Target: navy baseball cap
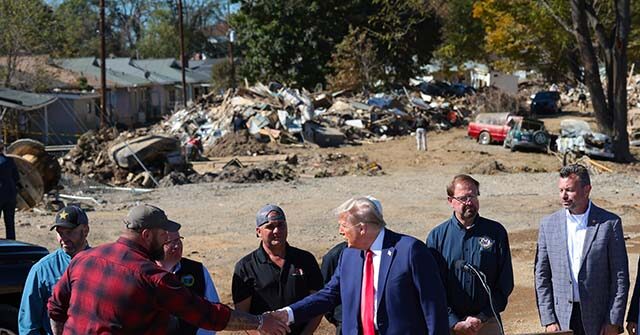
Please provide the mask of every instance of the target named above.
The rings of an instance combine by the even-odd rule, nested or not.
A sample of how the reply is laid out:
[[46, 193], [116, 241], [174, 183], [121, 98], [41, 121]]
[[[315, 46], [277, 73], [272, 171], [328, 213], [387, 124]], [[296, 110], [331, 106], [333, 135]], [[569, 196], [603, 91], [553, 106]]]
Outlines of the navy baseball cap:
[[50, 231], [58, 227], [71, 228], [75, 228], [82, 224], [88, 224], [88, 218], [85, 212], [79, 207], [74, 205], [70, 205], [65, 207], [59, 211], [56, 215], [55, 219], [55, 223], [51, 226]]
[[172, 232], [176, 232], [180, 229], [181, 225], [173, 221], [168, 219], [164, 211], [156, 206], [146, 204], [142, 204], [131, 209], [124, 220], [126, 228], [135, 230], [136, 229], [148, 229], [157, 228]]
[[[270, 221], [287, 221], [283, 210], [278, 206], [270, 204], [267, 204], [258, 211], [256, 215], [256, 227], [260, 227], [262, 225]], [[278, 215], [269, 217], [270, 212], [274, 212]]]

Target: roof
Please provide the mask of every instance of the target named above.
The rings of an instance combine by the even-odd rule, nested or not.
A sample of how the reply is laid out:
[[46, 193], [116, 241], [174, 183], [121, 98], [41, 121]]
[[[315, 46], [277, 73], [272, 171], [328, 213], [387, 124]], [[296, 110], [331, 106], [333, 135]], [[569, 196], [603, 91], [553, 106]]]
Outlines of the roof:
[[[153, 82], [145, 78], [145, 73], [139, 69], [134, 68], [128, 64], [130, 60], [129, 58], [110, 58], [106, 60], [106, 78], [108, 87], [131, 87], [152, 85]], [[85, 57], [83, 58], [65, 58], [53, 60], [55, 64], [63, 68], [80, 74], [85, 77], [92, 77], [99, 80], [101, 74], [100, 65], [100, 61], [95, 57]]]
[[[108, 87], [130, 87], [160, 85], [168, 85], [179, 84], [182, 80], [180, 66], [179, 62], [173, 58], [138, 60], [130, 58], [107, 58], [106, 63]], [[54, 61], [57, 66], [80, 74], [86, 77], [100, 79], [100, 60], [94, 57], [86, 58], [68, 58], [58, 59]], [[210, 72], [187, 69], [185, 76], [187, 83], [206, 83], [210, 81]]]
[[[162, 78], [165, 80], [169, 80], [173, 83], [179, 83], [182, 81], [181, 66], [179, 61], [173, 58], [166, 58], [164, 59], [133, 60], [132, 62], [134, 66], [143, 70], [147, 71], [151, 74], [151, 78]], [[187, 83], [195, 83], [210, 82], [210, 75], [206, 76], [197, 71], [187, 68], [185, 72], [185, 79]]]
[[19, 110], [28, 111], [38, 109], [48, 105], [57, 100], [56, 97], [49, 95], [32, 93], [4, 88], [0, 88], [0, 106], [6, 107]]

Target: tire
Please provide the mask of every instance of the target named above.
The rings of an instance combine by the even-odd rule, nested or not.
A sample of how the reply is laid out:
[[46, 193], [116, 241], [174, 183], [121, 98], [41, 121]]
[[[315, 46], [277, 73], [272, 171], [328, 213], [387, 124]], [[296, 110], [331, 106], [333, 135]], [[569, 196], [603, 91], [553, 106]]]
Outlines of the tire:
[[535, 144], [540, 145], [544, 145], [548, 142], [549, 138], [549, 136], [545, 133], [542, 131], [536, 131], [533, 135], [533, 139]]
[[0, 305], [0, 335], [19, 335], [17, 322], [18, 318], [18, 310], [12, 306], [6, 305]]
[[478, 143], [482, 145], [487, 145], [491, 143], [491, 136], [488, 131], [483, 131], [479, 134], [478, 139]]

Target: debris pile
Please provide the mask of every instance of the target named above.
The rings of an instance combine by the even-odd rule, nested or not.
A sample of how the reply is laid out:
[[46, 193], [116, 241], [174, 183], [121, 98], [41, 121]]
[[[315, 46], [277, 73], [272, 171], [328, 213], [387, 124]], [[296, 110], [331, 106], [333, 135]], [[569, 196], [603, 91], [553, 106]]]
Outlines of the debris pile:
[[[159, 134], [170, 134], [178, 138], [183, 144], [194, 136], [201, 138], [206, 156], [272, 154], [278, 152], [267, 143], [289, 144], [312, 143], [322, 147], [333, 147], [352, 142], [410, 134], [413, 129], [413, 124], [418, 116], [426, 118], [434, 128], [443, 129], [464, 125], [464, 119], [471, 114], [476, 105], [473, 95], [447, 96], [435, 96], [424, 92], [431, 92], [423, 82], [415, 81], [410, 91], [404, 89], [400, 92], [367, 96], [346, 91], [331, 93], [323, 92], [315, 93], [285, 87], [277, 83], [271, 83], [267, 86], [259, 83], [254, 86], [239, 89], [233, 96], [230, 91], [223, 96], [208, 95], [189, 107], [176, 112], [168, 119], [153, 127], [151, 132]], [[242, 129], [248, 131], [248, 138], [238, 134]]]
[[445, 130], [455, 126], [463, 126], [481, 101], [466, 91], [459, 94], [434, 90], [426, 83], [416, 80], [409, 88], [387, 94], [368, 95], [346, 91], [312, 93], [271, 83], [267, 86], [259, 83], [254, 86], [239, 89], [233, 94], [229, 91], [221, 96], [209, 94], [148, 129], [119, 133], [114, 129], [87, 132], [78, 141], [78, 145], [60, 160], [64, 172], [91, 178], [104, 184], [149, 187], [175, 185], [205, 181], [219, 180], [241, 182], [296, 179], [301, 175], [319, 177], [349, 175], [374, 175], [382, 173], [380, 166], [364, 157], [348, 157], [342, 154], [310, 155], [300, 158], [300, 165], [280, 162], [247, 166], [229, 166], [221, 170], [216, 168], [207, 175], [189, 164], [212, 160], [217, 157], [232, 157], [274, 155], [281, 154], [284, 145], [306, 148], [321, 147], [334, 147], [366, 141], [378, 141], [412, 133], [417, 118], [428, 120], [431, 129]]

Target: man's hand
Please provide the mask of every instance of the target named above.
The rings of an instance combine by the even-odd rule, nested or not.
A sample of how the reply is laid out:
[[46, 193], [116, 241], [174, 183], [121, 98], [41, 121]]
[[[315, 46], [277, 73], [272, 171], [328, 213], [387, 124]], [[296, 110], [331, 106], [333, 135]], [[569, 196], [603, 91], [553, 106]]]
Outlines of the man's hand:
[[472, 316], [468, 316], [465, 321], [466, 322], [468, 323], [474, 332], [475, 333], [477, 333], [483, 326], [483, 325], [482, 321], [478, 318]]
[[288, 315], [287, 311], [284, 309], [279, 309], [279, 310], [263, 313], [263, 315], [270, 315], [275, 318], [279, 320], [283, 323], [285, 324], [289, 324]]
[[617, 325], [607, 324], [603, 326], [600, 332], [600, 335], [616, 335], [620, 332], [618, 332], [619, 328]]
[[278, 312], [265, 313], [262, 315], [263, 319], [263, 323], [259, 330], [260, 334], [275, 335], [283, 335], [290, 332], [290, 329], [287, 324], [286, 319], [288, 319], [288, 316], [285, 310], [284, 314], [285, 318], [285, 321], [282, 321], [282, 317], [274, 314], [275, 313], [282, 313]]
[[560, 331], [560, 327], [558, 323], [553, 323], [551, 324], [550, 324], [545, 327], [545, 331], [548, 332], [553, 332]]
[[627, 331], [630, 335], [637, 335], [638, 328], [638, 324], [635, 322], [628, 322], [626, 327]]
[[477, 330], [473, 329], [472, 325], [470, 323], [465, 320], [466, 321], [461, 321], [455, 324], [452, 330], [453, 330], [454, 334], [459, 335], [473, 335], [477, 334]]

